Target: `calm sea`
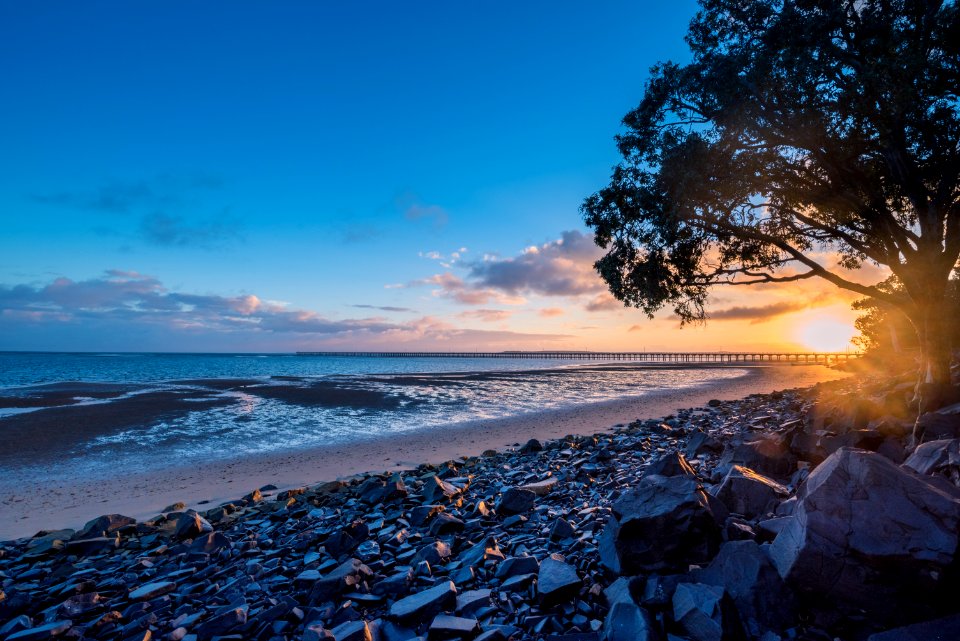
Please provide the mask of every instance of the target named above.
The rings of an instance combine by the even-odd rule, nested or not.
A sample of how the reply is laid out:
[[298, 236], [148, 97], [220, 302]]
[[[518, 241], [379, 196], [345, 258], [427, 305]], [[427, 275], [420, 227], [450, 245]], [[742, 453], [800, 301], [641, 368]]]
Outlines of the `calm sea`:
[[[673, 368], [624, 363], [518, 359], [312, 357], [283, 354], [0, 353], [0, 433], [29, 430], [32, 420], [43, 426], [45, 416], [56, 417], [68, 432], [72, 414], [82, 415], [85, 426], [102, 419], [104, 427], [66, 444], [74, 461], [96, 465], [149, 448], [151, 459], [213, 458], [364, 439], [388, 433], [436, 429], [451, 423], [508, 416], [629, 396], [644, 396], [656, 390], [692, 388], [714, 381], [745, 376], [745, 368]], [[222, 379], [242, 379], [243, 386], [224, 385]], [[167, 411], [161, 406], [172, 398], [177, 402]], [[134, 409], [121, 411], [125, 403]]]

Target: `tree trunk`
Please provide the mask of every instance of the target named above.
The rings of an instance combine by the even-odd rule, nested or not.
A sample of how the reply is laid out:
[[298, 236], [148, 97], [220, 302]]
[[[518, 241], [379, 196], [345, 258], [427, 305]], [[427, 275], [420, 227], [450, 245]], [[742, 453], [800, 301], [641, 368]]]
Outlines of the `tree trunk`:
[[917, 331], [920, 348], [920, 368], [917, 389], [917, 399], [919, 403], [919, 414], [935, 410], [952, 401], [955, 392], [951, 384], [951, 376], [950, 367], [952, 351], [950, 341], [950, 324], [956, 320], [950, 317], [945, 300], [920, 306], [917, 316], [912, 319]]

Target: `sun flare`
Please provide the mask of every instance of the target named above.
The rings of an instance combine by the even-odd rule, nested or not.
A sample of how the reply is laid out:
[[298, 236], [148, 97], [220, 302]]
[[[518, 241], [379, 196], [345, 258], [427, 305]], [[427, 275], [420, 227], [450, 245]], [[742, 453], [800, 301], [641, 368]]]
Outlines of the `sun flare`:
[[798, 330], [798, 339], [801, 344], [810, 349], [820, 352], [836, 352], [843, 351], [851, 347], [851, 340], [856, 334], [855, 328], [848, 322], [833, 317], [825, 317], [812, 320], [802, 325]]

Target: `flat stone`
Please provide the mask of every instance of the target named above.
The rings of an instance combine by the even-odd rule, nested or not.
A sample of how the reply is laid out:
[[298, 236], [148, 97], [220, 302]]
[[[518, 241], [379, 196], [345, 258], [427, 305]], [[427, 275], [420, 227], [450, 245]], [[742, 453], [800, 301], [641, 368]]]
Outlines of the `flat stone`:
[[362, 619], [357, 621], [348, 621], [334, 628], [330, 631], [333, 637], [336, 641], [372, 641], [373, 637], [369, 626], [367, 622]]
[[68, 631], [72, 626], [72, 621], [68, 620], [61, 620], [40, 626], [17, 632], [7, 637], [6, 641], [37, 641], [59, 636]]
[[537, 496], [544, 496], [548, 494], [556, 487], [559, 482], [559, 478], [551, 476], [544, 480], [520, 486], [519, 490], [526, 490], [532, 492]]
[[521, 556], [519, 557], [509, 557], [500, 563], [495, 574], [497, 578], [503, 579], [522, 574], [537, 573], [540, 568], [540, 563], [534, 556]]
[[439, 614], [433, 620], [429, 628], [429, 633], [431, 637], [443, 639], [452, 638], [469, 638], [479, 633], [480, 629], [478, 621], [473, 618], [468, 618]]
[[642, 608], [632, 602], [626, 601], [617, 601], [610, 609], [605, 619], [601, 637], [602, 641], [659, 641], [660, 636], [653, 624], [649, 614]]
[[432, 616], [446, 609], [452, 609], [455, 604], [457, 592], [456, 587], [452, 581], [445, 581], [433, 587], [406, 597], [397, 601], [390, 606], [389, 613], [390, 617], [402, 623], [410, 622]]
[[174, 591], [177, 587], [176, 582], [164, 581], [159, 582], [155, 582], [144, 585], [130, 592], [129, 597], [132, 600], [149, 600]]
[[566, 562], [564, 557], [559, 554], [551, 554], [540, 563], [537, 586], [538, 596], [541, 605], [548, 607], [564, 601], [570, 600], [578, 594], [582, 582], [575, 567]]

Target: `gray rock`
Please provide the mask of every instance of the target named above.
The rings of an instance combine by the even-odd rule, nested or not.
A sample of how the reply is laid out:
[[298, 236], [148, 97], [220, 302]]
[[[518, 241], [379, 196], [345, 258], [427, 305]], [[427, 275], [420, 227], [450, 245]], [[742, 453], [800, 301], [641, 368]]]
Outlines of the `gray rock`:
[[202, 638], [222, 635], [235, 629], [246, 623], [247, 619], [247, 612], [245, 607], [228, 608], [227, 610], [215, 615], [201, 623], [196, 631], [198, 636]]
[[491, 595], [492, 591], [489, 589], [474, 590], [466, 591], [457, 596], [456, 601], [456, 613], [468, 616], [473, 616], [479, 609], [487, 607], [491, 604]]
[[951, 467], [955, 468], [960, 467], [960, 439], [941, 439], [920, 444], [902, 465], [907, 467], [922, 475], [926, 475], [940, 472], [945, 469]]
[[84, 527], [73, 536], [74, 540], [107, 537], [122, 528], [133, 525], [137, 523], [136, 519], [118, 514], [110, 514], [98, 517], [86, 523]]
[[433, 620], [429, 628], [429, 633], [432, 639], [433, 637], [442, 639], [453, 638], [471, 638], [481, 631], [477, 620], [473, 618], [468, 618], [439, 614]]
[[725, 450], [718, 465], [718, 469], [725, 471], [736, 465], [748, 468], [764, 475], [776, 478], [787, 478], [797, 469], [797, 460], [781, 437], [774, 435], [768, 435], [736, 446], [728, 446]]
[[60, 620], [36, 627], [17, 632], [7, 637], [6, 641], [37, 641], [63, 635], [72, 627], [72, 621], [68, 620]]
[[575, 567], [566, 562], [565, 558], [559, 554], [551, 554], [540, 563], [537, 584], [538, 599], [543, 607], [548, 607], [574, 598], [579, 592], [582, 582]]
[[536, 439], [529, 439], [526, 444], [521, 447], [519, 451], [524, 454], [542, 451], [544, 449], [542, 444]]
[[673, 452], [664, 455], [653, 461], [645, 470], [645, 475], [676, 476], [687, 476], [696, 478], [697, 474], [683, 455], [678, 452]]
[[527, 512], [533, 508], [536, 498], [536, 494], [532, 491], [514, 487], [509, 489], [503, 493], [497, 508], [498, 513], [506, 515], [519, 514]]
[[715, 558], [707, 568], [694, 574], [699, 583], [723, 587], [732, 599], [747, 632], [754, 637], [760, 637], [765, 630], [781, 631], [792, 626], [795, 616], [795, 607], [792, 593], [785, 585], [777, 570], [759, 545], [753, 541], [731, 541], [723, 544]]
[[456, 587], [452, 581], [445, 581], [433, 587], [406, 597], [393, 603], [390, 607], [389, 612], [390, 617], [401, 623], [408, 623], [425, 619], [447, 609], [454, 608], [457, 592]]
[[732, 608], [723, 588], [716, 586], [691, 583], [678, 584], [673, 596], [673, 618], [693, 641], [724, 641], [742, 637], [738, 632], [736, 613]]
[[318, 603], [327, 601], [335, 596], [355, 589], [358, 583], [372, 576], [372, 570], [358, 559], [352, 557], [327, 574], [316, 580], [310, 593], [309, 598], [310, 603]]
[[789, 494], [789, 490], [775, 481], [752, 470], [735, 464], [730, 470], [714, 495], [732, 512], [743, 515], [748, 518], [753, 518], [764, 515], [773, 510], [782, 498], [786, 498]]
[[955, 404], [936, 411], [923, 414], [917, 420], [914, 431], [914, 438], [916, 443], [938, 440], [960, 438], [960, 404]]
[[128, 596], [130, 600], [149, 600], [174, 591], [177, 587], [176, 582], [166, 581], [160, 581], [144, 585], [130, 592]]
[[832, 455], [812, 472], [798, 493], [798, 504], [794, 518], [775, 539], [770, 550], [771, 557], [781, 576], [798, 589], [830, 602], [847, 603], [865, 609], [882, 621], [895, 620], [909, 608], [890, 608], [889, 603], [913, 604], [915, 614], [919, 614], [939, 591], [942, 580], [956, 561], [960, 520], [960, 501], [876, 453], [844, 448]]
[[372, 641], [373, 638], [367, 622], [363, 620], [349, 621], [336, 627], [331, 630], [332, 635], [336, 641]]
[[497, 568], [496, 577], [503, 579], [523, 574], [537, 573], [540, 568], [540, 563], [534, 556], [523, 556], [521, 557], [510, 557], [501, 562]]
[[623, 494], [612, 506], [613, 516], [606, 526], [601, 542], [601, 559], [610, 570], [630, 575], [675, 568], [686, 569], [689, 564], [705, 563], [713, 557], [721, 542], [721, 526], [726, 517], [726, 510], [718, 500], [705, 492], [696, 480], [686, 476], [667, 477], [655, 475], [643, 477], [638, 486]]
[[518, 488], [521, 490], [527, 490], [534, 493], [537, 496], [545, 496], [558, 485], [559, 480], [556, 476], [551, 476], [544, 480], [523, 485]]
[[602, 641], [658, 641], [661, 637], [650, 616], [645, 610], [632, 602], [618, 601], [612, 605], [604, 621], [601, 637]]

